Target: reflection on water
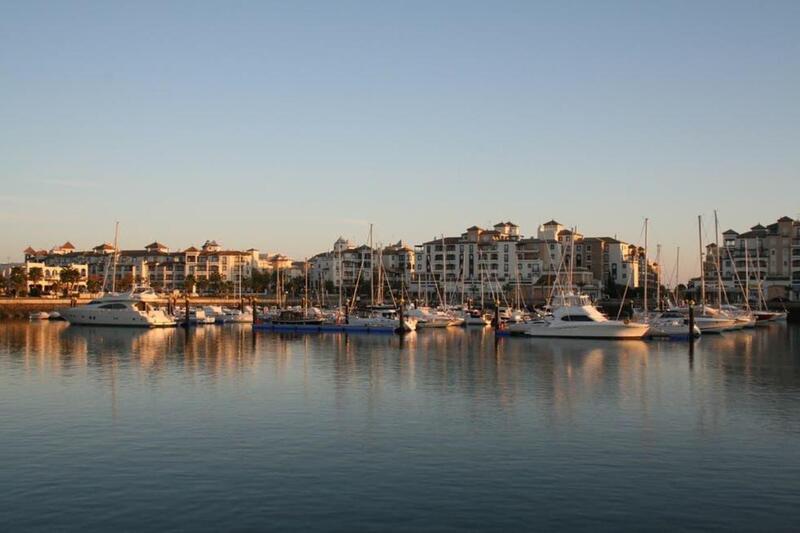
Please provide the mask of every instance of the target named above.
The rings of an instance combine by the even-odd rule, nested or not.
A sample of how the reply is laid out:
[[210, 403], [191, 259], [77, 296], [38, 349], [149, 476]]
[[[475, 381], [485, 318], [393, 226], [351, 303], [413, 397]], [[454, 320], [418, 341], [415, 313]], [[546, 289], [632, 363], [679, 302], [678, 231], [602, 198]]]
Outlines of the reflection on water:
[[[797, 446], [800, 429], [800, 327], [787, 325], [701, 338], [690, 353], [688, 343], [496, 338], [490, 329], [422, 331], [405, 336], [253, 332], [248, 325], [153, 330], [71, 327], [64, 323], [0, 323], [0, 423], [6, 428], [0, 463], [16, 465], [18, 483], [0, 483], [2, 517], [36, 527], [36, 517], [71, 517], [75, 528], [92, 525], [91, 515], [123, 528], [141, 525], [134, 510], [119, 509], [96, 494], [106, 490], [152, 507], [158, 500], [198, 521], [172, 522], [166, 518], [151, 518], [150, 527], [261, 527], [268, 517], [278, 527], [327, 527], [333, 515], [341, 528], [381, 529], [389, 524], [465, 527], [591, 526], [598, 517], [616, 527], [658, 519], [686, 527], [767, 526], [780, 529], [796, 517]], [[180, 477], [154, 482], [151, 476], [163, 470]], [[65, 483], [77, 488], [76, 500], [64, 495]], [[352, 509], [357, 500], [359, 511], [339, 516], [339, 507]], [[219, 505], [197, 508], [210, 497]], [[39, 459], [30, 461], [31, 445]]]
[[698, 386], [735, 387], [737, 394], [754, 387], [797, 390], [799, 328], [786, 325], [702, 338], [691, 357], [687, 343], [630, 341], [608, 342], [589, 340], [496, 338], [490, 329], [467, 329], [429, 330], [400, 337], [389, 335], [299, 334], [252, 331], [248, 325], [213, 326], [190, 329], [156, 329], [72, 327], [62, 322], [10, 323], [0, 325], [0, 366], [6, 371], [16, 368], [57, 377], [83, 370], [100, 376], [122, 369], [157, 379], [161, 376], [200, 376], [211, 381], [267, 371], [277, 377], [299, 371], [329, 378], [337, 389], [369, 384], [368, 394], [376, 394], [387, 382], [412, 389], [419, 386], [478, 399], [493, 395], [505, 409], [533, 395], [566, 416], [577, 401], [600, 394], [645, 407], [652, 393], [648, 380], [663, 381], [662, 366], [682, 372], [682, 379]]

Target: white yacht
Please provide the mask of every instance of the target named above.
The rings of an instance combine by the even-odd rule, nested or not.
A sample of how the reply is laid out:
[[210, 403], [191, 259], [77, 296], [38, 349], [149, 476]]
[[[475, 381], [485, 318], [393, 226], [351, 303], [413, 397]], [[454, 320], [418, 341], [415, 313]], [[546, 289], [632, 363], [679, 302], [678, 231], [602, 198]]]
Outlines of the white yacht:
[[[650, 327], [648, 334], [649, 337], [684, 338], [690, 336], [688, 320], [684, 315], [676, 311], [666, 311], [650, 318], [646, 321]], [[700, 328], [695, 324], [691, 334], [692, 337], [698, 337], [702, 334]]]
[[78, 325], [148, 327], [172, 327], [176, 325], [175, 319], [163, 310], [155, 306], [157, 297], [153, 289], [143, 288], [138, 288], [126, 293], [109, 293], [84, 305], [61, 309], [60, 315], [71, 324]]
[[445, 328], [455, 324], [453, 317], [447, 314], [432, 310], [427, 307], [409, 308], [404, 315], [409, 318], [416, 319], [418, 328]]
[[407, 332], [415, 331], [417, 327], [417, 319], [413, 317], [404, 316], [401, 324], [397, 311], [392, 307], [373, 306], [366, 311], [362, 316], [352, 316], [348, 317], [348, 324], [354, 328], [361, 327], [371, 329], [385, 329], [393, 331], [397, 331], [401, 330]]
[[464, 320], [466, 326], [479, 326], [484, 327], [490, 325], [491, 321], [481, 310], [477, 309], [473, 309], [471, 310], [466, 310], [464, 313]]
[[626, 321], [610, 320], [597, 310], [586, 295], [566, 294], [560, 298], [561, 304], [554, 306], [552, 317], [535, 320], [524, 324], [524, 334], [536, 337], [553, 337], [615, 339], [642, 339], [647, 333], [649, 328], [647, 324]]

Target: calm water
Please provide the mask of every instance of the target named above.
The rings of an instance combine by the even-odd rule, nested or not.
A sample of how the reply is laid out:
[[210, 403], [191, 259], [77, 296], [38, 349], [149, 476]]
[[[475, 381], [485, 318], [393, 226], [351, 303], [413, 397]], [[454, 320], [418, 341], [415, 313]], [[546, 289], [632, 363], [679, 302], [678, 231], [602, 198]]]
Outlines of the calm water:
[[496, 342], [490, 331], [423, 331], [400, 340], [394, 336], [293, 335], [251, 331], [247, 326], [147, 331], [70, 327], [62, 323], [0, 323], [0, 526], [3, 530], [242, 529], [433, 530], [464, 529], [658, 530], [681, 529], [796, 530], [800, 525], [800, 326], [788, 325], [700, 339], [691, 358], [686, 343], [569, 341], [504, 338]]

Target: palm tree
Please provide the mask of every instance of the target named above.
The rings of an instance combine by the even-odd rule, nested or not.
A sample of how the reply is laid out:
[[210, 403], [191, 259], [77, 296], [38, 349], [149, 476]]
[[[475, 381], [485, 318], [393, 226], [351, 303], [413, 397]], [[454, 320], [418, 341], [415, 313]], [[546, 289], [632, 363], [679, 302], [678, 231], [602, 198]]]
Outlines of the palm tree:
[[62, 269], [60, 273], [60, 279], [63, 283], [67, 285], [67, 290], [71, 293], [73, 289], [74, 284], [78, 283], [83, 277], [81, 272], [71, 267], [67, 267]]
[[20, 266], [16, 266], [12, 268], [9, 278], [9, 283], [13, 291], [15, 296], [26, 293], [27, 289], [27, 274], [24, 268]]
[[28, 274], [28, 279], [33, 285], [36, 290], [37, 294], [41, 292], [41, 287], [38, 286], [44, 277], [43, 271], [41, 267], [34, 267], [29, 269]]

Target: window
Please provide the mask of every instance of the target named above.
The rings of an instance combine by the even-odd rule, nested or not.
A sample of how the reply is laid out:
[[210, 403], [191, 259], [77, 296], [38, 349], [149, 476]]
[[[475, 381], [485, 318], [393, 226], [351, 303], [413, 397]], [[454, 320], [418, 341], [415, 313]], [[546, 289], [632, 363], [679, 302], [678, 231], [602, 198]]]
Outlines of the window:
[[561, 318], [562, 321], [577, 322], [594, 322], [594, 320], [588, 316], [582, 315], [566, 315]]
[[112, 303], [110, 304], [106, 304], [99, 306], [99, 309], [103, 309], [116, 310], [125, 309], [126, 307], [125, 305], [118, 303]]

